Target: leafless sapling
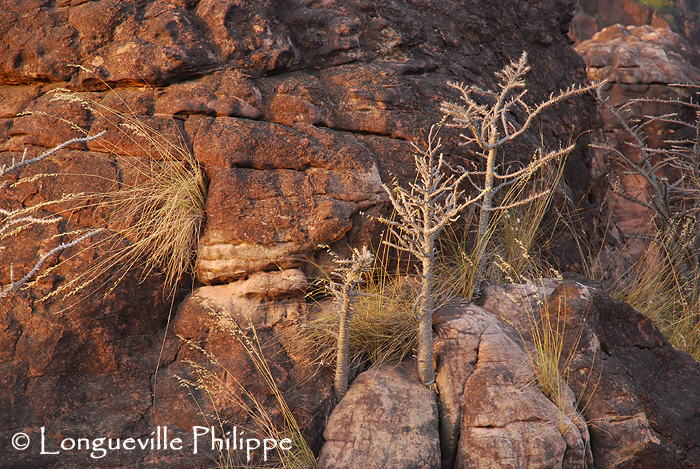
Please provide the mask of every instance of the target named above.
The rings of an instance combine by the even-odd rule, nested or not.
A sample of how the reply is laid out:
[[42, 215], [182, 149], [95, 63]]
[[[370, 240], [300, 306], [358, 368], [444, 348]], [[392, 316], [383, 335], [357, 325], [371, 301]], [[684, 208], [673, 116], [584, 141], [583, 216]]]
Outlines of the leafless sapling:
[[444, 170], [447, 166], [442, 153], [437, 154], [441, 144], [437, 136], [438, 126], [432, 126], [427, 141], [427, 148], [423, 149], [414, 144], [417, 151], [414, 155], [417, 178], [416, 182], [410, 183], [408, 191], [395, 183], [393, 190], [384, 185], [399, 220], [380, 219], [383, 223], [387, 224], [395, 242], [384, 241], [387, 245], [412, 254], [420, 263], [419, 273], [421, 282], [421, 290], [416, 302], [416, 313], [419, 319], [418, 334], [418, 373], [423, 384], [435, 389], [435, 372], [433, 362], [433, 343], [432, 318], [434, 310], [433, 285], [433, 269], [436, 255], [435, 242], [439, 234], [448, 224], [457, 220], [464, 209], [484, 196], [484, 190], [472, 197], [468, 197], [460, 189], [460, 185], [468, 176], [468, 172], [462, 170], [460, 175], [445, 176]]
[[[514, 170], [510, 167], [500, 167], [496, 162], [497, 150], [505, 144], [519, 137], [530, 128], [544, 110], [564, 100], [596, 89], [602, 84], [598, 83], [570, 87], [533, 106], [527, 104], [524, 100], [527, 91], [524, 77], [530, 69], [527, 59], [527, 54], [523, 53], [518, 61], [513, 61], [496, 74], [498, 79], [498, 90], [494, 91], [481, 88], [477, 86], [452, 82], [448, 84], [460, 91], [462, 104], [443, 102], [441, 109], [451, 120], [450, 125], [465, 129], [461, 136], [467, 145], [475, 144], [480, 150], [479, 154], [486, 162], [485, 170], [471, 172], [468, 177], [475, 188], [484, 194], [480, 206], [477, 244], [479, 251], [477, 258], [477, 270], [481, 273], [485, 256], [490, 217], [492, 212], [531, 202], [535, 198], [543, 196], [547, 191], [537, 193], [506, 206], [493, 203], [496, 195], [503, 189], [530, 176], [541, 167], [568, 154], [575, 146], [569, 145], [554, 151], [545, 152], [541, 148], [535, 151], [532, 161], [520, 169]], [[476, 181], [477, 176], [482, 182]]]
[[331, 279], [328, 283], [328, 288], [334, 299], [339, 315], [339, 325], [337, 345], [336, 366], [334, 384], [335, 393], [338, 401], [345, 395], [348, 385], [348, 347], [350, 324], [353, 312], [353, 302], [360, 293], [358, 286], [364, 282], [364, 275], [368, 272], [373, 260], [373, 255], [364, 245], [361, 250], [354, 248], [350, 259], [336, 259], [335, 261], [338, 266], [333, 273], [337, 280]]

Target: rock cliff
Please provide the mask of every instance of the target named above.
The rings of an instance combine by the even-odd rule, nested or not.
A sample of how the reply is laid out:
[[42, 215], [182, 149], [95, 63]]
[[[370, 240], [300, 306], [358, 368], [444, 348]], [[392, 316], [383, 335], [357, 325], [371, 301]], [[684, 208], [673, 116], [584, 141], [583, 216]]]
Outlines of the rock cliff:
[[[155, 155], [149, 141], [129, 140], [104, 117], [79, 102], [55, 99], [55, 90], [65, 88], [138, 119], [159, 134], [180, 143], [198, 160], [208, 179], [205, 225], [198, 246], [199, 260], [192, 279], [185, 279], [173, 298], [163, 294], [163, 277], [155, 274], [144, 279], [136, 268], [115, 285], [107, 283], [77, 302], [49, 295], [100, 259], [100, 248], [73, 248], [50, 261], [65, 260], [52, 274], [0, 303], [0, 457], [3, 467], [178, 467], [209, 464], [217, 453], [193, 454], [190, 439], [184, 451], [115, 451], [98, 460], [84, 452], [63, 450], [60, 456], [41, 454], [36, 445], [43, 427], [52, 450], [65, 438], [131, 437], [148, 439], [165, 426], [185, 440], [214, 413], [240, 427], [255, 425], [239, 405], [183, 387], [179, 378], [196, 379], [192, 363], [207, 367], [230, 384], [236, 380], [259, 397], [265, 407], [274, 408], [274, 398], [240, 344], [225, 333], [222, 317], [257, 326], [271, 370], [314, 451], [321, 449], [323, 428], [332, 406], [330, 375], [322, 373], [308, 380], [309, 362], [288, 345], [295, 322], [307, 316], [304, 292], [315, 271], [310, 265], [325, 263], [324, 244], [338, 252], [379, 240], [381, 228], [374, 217], [389, 214], [382, 183], [410, 181], [414, 176], [410, 142], [420, 141], [429, 126], [440, 119], [439, 103], [457, 98], [448, 79], [493, 88], [495, 72], [527, 50], [533, 69], [527, 76], [531, 102], [586, 79], [584, 63], [565, 37], [575, 8], [572, 1], [385, 0], [250, 2], [231, 0], [125, 1], [11, 0], [0, 11], [0, 164], [19, 158], [26, 147], [32, 154], [88, 132], [108, 131], [104, 139], [77, 145], [8, 179], [24, 178], [27, 183], [3, 189], [2, 208], [25, 208], [51, 201], [65, 193], [108, 191], [113, 182], [139, 177], [121, 163], [129, 156], [149, 162]], [[582, 213], [580, 230], [593, 234], [605, 189], [606, 166], [587, 144], [602, 129], [592, 96], [565, 101], [542, 116], [540, 127], [506, 149], [507, 161], [527, 161], [540, 141], [550, 148], [576, 137], [577, 149], [568, 157], [564, 174], [570, 208]], [[36, 226], [0, 251], [0, 284], [8, 283], [12, 268], [22, 271], [76, 229], [104, 224], [108, 215], [90, 206], [74, 211], [62, 223]], [[555, 232], [548, 247], [551, 259], [562, 271], [582, 265], [569, 230]], [[478, 159], [451, 128], [443, 132], [444, 150], [461, 165]], [[558, 441], [556, 454], [588, 455], [576, 439]], [[34, 444], [24, 452], [11, 447], [11, 437], [25, 432]], [[214, 368], [201, 352], [216, 356], [222, 368]], [[42, 214], [58, 210], [47, 203]], [[399, 373], [395, 381], [406, 381], [408, 375]]]

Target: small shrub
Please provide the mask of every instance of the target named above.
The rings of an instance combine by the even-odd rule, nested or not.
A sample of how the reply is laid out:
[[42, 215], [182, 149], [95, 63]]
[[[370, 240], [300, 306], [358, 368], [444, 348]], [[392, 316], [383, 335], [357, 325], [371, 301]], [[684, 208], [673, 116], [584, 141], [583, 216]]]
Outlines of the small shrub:
[[[554, 230], [555, 226], [546, 226], [545, 218], [563, 174], [564, 160], [559, 160], [540, 167], [535, 171], [512, 185], [495, 202], [496, 209], [490, 219], [488, 231], [483, 238], [470, 242], [464, 234], [453, 230], [447, 230], [446, 236], [440, 240], [440, 256], [437, 263], [437, 282], [443, 290], [450, 290], [455, 297], [474, 298], [480, 280], [486, 279], [501, 283], [530, 283], [543, 276], [549, 277], [558, 276], [557, 272], [545, 262], [540, 253], [540, 247], [546, 244], [548, 233]], [[480, 273], [477, 269], [482, 254], [485, 260]], [[486, 243], [483, 249], [478, 243]]]
[[458, 178], [453, 175], [446, 177], [443, 171], [446, 166], [442, 153], [437, 154], [440, 144], [437, 134], [439, 127], [433, 126], [429, 134], [426, 149], [413, 145], [418, 152], [414, 157], [418, 182], [409, 184], [411, 190], [406, 190], [396, 183], [393, 190], [383, 185], [399, 219], [395, 220], [380, 218], [388, 227], [396, 242], [384, 241], [390, 246], [413, 255], [421, 265], [418, 273], [421, 285], [415, 309], [419, 319], [417, 360], [420, 379], [425, 386], [435, 387], [435, 376], [433, 350], [432, 318], [435, 308], [433, 271], [436, 257], [435, 243], [437, 238], [447, 225], [457, 220], [464, 209], [484, 197], [485, 190], [474, 197], [468, 198], [460, 189], [460, 185], [470, 174], [464, 170]]
[[373, 256], [364, 245], [362, 250], [353, 249], [351, 259], [336, 259], [335, 261], [338, 266], [333, 274], [338, 280], [332, 280], [328, 282], [328, 288], [333, 296], [339, 319], [336, 365], [334, 385], [336, 396], [338, 401], [345, 395], [348, 385], [348, 348], [350, 329], [350, 325], [354, 310], [354, 302], [361, 293], [358, 288], [364, 281], [364, 276], [367, 272], [373, 260]]
[[490, 219], [494, 211], [528, 203], [536, 198], [544, 196], [547, 192], [533, 193], [528, 198], [515, 201], [508, 205], [494, 205], [500, 191], [528, 178], [540, 168], [567, 155], [574, 148], [573, 144], [558, 150], [545, 152], [542, 148], [536, 150], [531, 161], [519, 169], [497, 164], [496, 157], [500, 148], [525, 133], [545, 110], [569, 98], [599, 89], [602, 84], [598, 83], [570, 87], [533, 106], [527, 104], [523, 99], [527, 92], [524, 77], [530, 69], [527, 63], [527, 54], [523, 53], [518, 61], [513, 61], [496, 74], [499, 81], [497, 91], [483, 89], [475, 85], [466, 85], [458, 83], [449, 83], [461, 93], [462, 104], [443, 102], [441, 109], [451, 119], [449, 125], [464, 129], [465, 133], [461, 135], [465, 143], [479, 149], [479, 154], [485, 161], [484, 171], [471, 171], [468, 178], [471, 183], [483, 196], [480, 206], [476, 249], [478, 249], [477, 273], [481, 275], [486, 259], [487, 239], [490, 232]]
[[[412, 354], [417, 347], [416, 339], [418, 320], [413, 311], [417, 294], [417, 286], [411, 281], [410, 277], [389, 273], [386, 267], [386, 260], [376, 256], [363, 286], [362, 294], [357, 296], [353, 304], [352, 320], [349, 324], [347, 361], [349, 380], [361, 371], [394, 360], [399, 360]], [[337, 367], [340, 322], [341, 318], [333, 305], [329, 306], [322, 300], [317, 305], [314, 319], [299, 328], [299, 338], [292, 340], [291, 344], [299, 348], [296, 353], [315, 357], [316, 365]]]

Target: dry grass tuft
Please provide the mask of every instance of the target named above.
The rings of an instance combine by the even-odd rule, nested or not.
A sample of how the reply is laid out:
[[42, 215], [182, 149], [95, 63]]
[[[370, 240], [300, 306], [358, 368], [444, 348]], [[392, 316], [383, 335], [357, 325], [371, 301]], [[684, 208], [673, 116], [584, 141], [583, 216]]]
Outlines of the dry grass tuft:
[[[389, 271], [387, 266], [396, 264], [396, 260], [389, 261], [390, 249], [383, 242], [367, 274], [360, 294], [354, 298], [352, 320], [349, 324], [347, 364], [350, 381], [362, 370], [413, 355], [417, 345], [418, 318], [416, 314], [416, 300], [420, 284], [416, 278]], [[289, 342], [298, 348], [293, 353], [311, 357], [316, 367], [336, 367], [339, 325], [341, 318], [325, 287], [325, 282], [321, 282], [318, 291], [309, 294], [317, 297], [311, 308], [312, 319], [298, 327], [298, 336]]]
[[[568, 390], [568, 371], [576, 349], [575, 345], [568, 351], [565, 346], [566, 335], [573, 332], [566, 330], [566, 320], [563, 316], [565, 309], [565, 305], [559, 304], [556, 311], [552, 311], [549, 302], [541, 302], [539, 314], [533, 311], [528, 311], [532, 347], [526, 346], [526, 350], [538, 385], [547, 398], [555, 405], [559, 412], [559, 429], [562, 435], [566, 435], [569, 430], [568, 426], [575, 416], [567, 415], [567, 406], [570, 396]], [[583, 330], [577, 331], [575, 344], [579, 343]]]
[[[634, 159], [611, 145], [602, 145], [597, 148], [608, 151], [621, 170], [636, 175], [649, 192], [649, 197], [640, 196], [639, 191], [626, 187], [619, 179], [610, 187], [615, 194], [645, 210], [653, 219], [653, 230], [650, 234], [629, 236], [648, 242], [648, 249], [635, 265], [620, 275], [606, 286], [609, 294], [628, 303], [653, 320], [675, 346], [691, 354], [696, 360], [700, 360], [700, 104], [692, 99], [634, 99], [619, 107], [614, 107], [599, 95], [600, 102], [618, 121], [629, 138], [628, 145], [636, 150]], [[668, 137], [657, 148], [649, 146], [646, 130], [660, 121], [676, 129], [679, 138]], [[657, 116], [634, 116], [634, 107], [650, 104], [674, 107], [678, 112]], [[698, 94], [698, 85], [672, 85], [679, 88], [679, 96], [683, 88]], [[598, 276], [606, 278], [605, 271]]]
[[665, 248], [665, 243], [653, 241], [634, 267], [634, 271], [631, 280], [614, 282], [608, 286], [607, 290], [611, 297], [626, 302], [652, 320], [670, 342], [677, 348], [690, 354], [696, 361], [700, 361], [700, 302], [687, 294], [687, 290], [700, 283], [700, 272], [695, 272], [694, 278], [689, 279], [681, 274], [676, 256]]
[[[187, 362], [193, 369], [197, 377], [196, 381], [180, 378], [181, 385], [198, 389], [207, 395], [212, 403], [219, 401], [228, 401], [243, 410], [260, 430], [259, 439], [269, 438], [279, 441], [288, 437], [292, 442], [292, 450], [273, 452], [267, 461], [248, 460], [233, 451], [220, 450], [218, 467], [224, 469], [239, 467], [251, 468], [256, 467], [295, 469], [315, 469], [316, 459], [305, 439], [297, 422], [274, 379], [265, 356], [255, 327], [251, 324], [247, 330], [243, 330], [230, 316], [210, 311], [220, 327], [242, 346], [263, 382], [269, 387], [275, 399], [282, 422], [274, 418], [266, 407], [255, 394], [244, 387], [237, 379], [235, 374], [226, 369], [216, 357], [202, 348], [188, 341], [188, 345], [201, 352], [216, 367], [213, 371], [193, 361]], [[217, 415], [213, 415], [222, 430], [225, 422]]]
[[108, 234], [91, 246], [106, 253], [91, 268], [52, 292], [50, 296], [61, 294], [70, 297], [96, 282], [110, 285], [110, 292], [132, 268], [140, 267], [144, 278], [156, 269], [162, 271], [165, 277], [164, 289], [172, 291], [183, 275], [194, 272], [198, 239], [205, 217], [204, 206], [207, 188], [204, 174], [198, 163], [183, 142], [173, 142], [131, 114], [123, 113], [95, 101], [86, 96], [64, 90], [56, 90], [53, 99], [80, 103], [94, 114], [105, 118], [120, 137], [150, 156], [146, 158], [128, 154], [118, 144], [107, 145], [106, 150], [114, 154], [121, 169], [118, 180], [110, 182], [113, 188], [104, 193], [83, 195], [84, 202], [99, 200], [95, 204], [109, 213]]
[[[418, 319], [415, 313], [415, 299], [417, 295], [417, 287], [409, 278], [394, 276], [380, 271], [365, 284], [364, 295], [358, 297], [353, 305], [354, 313], [349, 326], [348, 353], [349, 375], [353, 376], [362, 370], [412, 355], [417, 346], [416, 339]], [[318, 306], [318, 317], [301, 328], [304, 341], [320, 366], [335, 366], [337, 351], [337, 334], [340, 318], [333, 309], [320, 302]]]

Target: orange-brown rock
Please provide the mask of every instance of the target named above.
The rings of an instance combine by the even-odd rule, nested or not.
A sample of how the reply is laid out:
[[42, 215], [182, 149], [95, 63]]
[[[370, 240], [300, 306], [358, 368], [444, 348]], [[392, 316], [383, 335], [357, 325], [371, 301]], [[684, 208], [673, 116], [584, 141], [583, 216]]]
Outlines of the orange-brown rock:
[[[209, 179], [206, 220], [200, 243], [195, 292], [181, 305], [183, 290], [172, 301], [164, 299], [159, 275], [141, 282], [139, 271], [131, 272], [102, 304], [94, 296], [71, 308], [57, 296], [43, 303], [39, 300], [94, 263], [101, 252], [75, 249], [59, 257], [71, 261], [33, 287], [0, 304], [0, 366], [3, 370], [0, 403], [13, 411], [3, 413], [0, 440], [0, 466], [40, 468], [57, 462], [33, 452], [17, 452], [5, 441], [17, 431], [35, 432], [45, 423], [52, 442], [63, 436], [146, 437], [159, 425], [176, 420], [184, 427], [197, 419], [197, 409], [185, 399], [174, 374], [192, 376], [184, 358], [207, 362], [170, 333], [174, 328], [225, 358], [271, 406], [272, 401], [240, 350], [218, 331], [199, 300], [232, 296], [236, 300], [215, 304], [226, 314], [259, 303], [261, 332], [284, 363], [273, 366], [286, 393], [307, 378], [293, 364], [304, 364], [304, 357], [286, 358], [284, 327], [304, 309], [299, 274], [274, 281], [265, 276], [288, 274], [323, 260], [325, 243], [338, 252], [372, 242], [377, 247], [382, 229], [375, 217], [390, 214], [381, 184], [414, 179], [411, 145], [440, 117], [439, 103], [457, 98], [447, 79], [494, 87], [494, 73], [527, 50], [533, 69], [527, 76], [532, 103], [586, 78], [583, 64], [565, 38], [574, 2], [558, 0], [506, 1], [303, 1], [176, 0], [92, 1], [6, 0], [0, 9], [0, 163], [5, 164], [28, 147], [33, 154], [78, 135], [108, 130], [104, 139], [77, 145], [32, 170], [96, 174], [94, 178], [59, 176], [2, 191], [2, 208], [30, 206], [62, 192], [105, 190], [114, 179], [136, 177], [123, 163], [125, 156], [159, 158], [152, 142], [138, 137], [130, 141], [100, 104], [133, 116], [170, 140], [181, 142], [201, 164]], [[602, 199], [595, 155], [586, 144], [597, 113], [593, 97], [580, 97], [543, 115], [541, 125], [503, 155], [510, 161], [529, 159], [539, 141], [552, 148], [580, 133], [577, 149], [569, 156], [565, 172], [573, 206], [587, 214], [596, 210]], [[21, 271], [73, 229], [103, 224], [108, 214], [87, 208], [70, 215], [70, 222], [46, 226], [0, 252], [0, 283], [9, 282], [11, 264]], [[319, 445], [328, 382], [322, 379], [289, 398], [316, 450]], [[155, 452], [118, 454], [97, 463], [81, 452], [59, 462], [67, 467], [181, 467], [184, 457]], [[559, 232], [550, 244], [562, 271], [581, 263], [576, 251]], [[472, 149], [461, 147], [454, 128], [443, 131], [444, 151], [461, 164], [477, 159]], [[56, 98], [58, 88], [67, 88], [93, 100], [92, 107]], [[252, 299], [248, 287], [260, 292], [258, 283], [273, 285], [275, 300]], [[224, 417], [244, 419], [231, 405]]]
[[441, 468], [440, 451], [438, 401], [435, 394], [420, 382], [415, 361], [400, 363], [392, 362], [362, 373], [356, 378], [341, 402], [335, 408], [328, 421], [324, 434], [325, 441], [318, 463], [318, 469], [370, 467], [381, 467], [401, 469], [437, 469]]
[[[692, 89], [674, 87], [673, 84], [691, 84], [700, 82], [700, 55], [694, 47], [679, 35], [667, 29], [654, 29], [649, 26], [623, 26], [618, 24], [604, 29], [590, 39], [578, 45], [577, 50], [586, 61], [588, 74], [592, 79], [609, 81], [602, 94], [612, 106], [618, 107], [636, 99], [647, 100], [632, 105], [624, 115], [627, 119], [676, 113], [679, 119], [689, 122], [696, 120], [692, 108], [659, 102], [661, 100], [689, 100], [693, 93]], [[613, 217], [618, 228], [627, 236], [653, 235], [652, 212], [612, 191], [606, 198], [613, 211]], [[609, 155], [612, 165], [610, 180], [612, 185], [620, 184], [628, 194], [644, 202], [650, 201], [652, 195], [648, 182], [637, 173], [628, 170], [625, 164]], [[639, 161], [639, 151], [620, 121], [606, 110], [602, 108], [607, 144], [623, 152], [633, 161]], [[663, 148], [670, 139], [694, 139], [691, 129], [668, 122], [658, 121], [644, 127], [647, 145], [653, 148]], [[636, 259], [647, 244], [633, 239], [630, 250]], [[670, 167], [660, 169], [670, 179], [679, 177]]]
[[593, 0], [584, 0], [577, 3], [577, 11], [572, 22], [570, 36], [578, 43], [591, 38], [600, 29], [617, 24], [628, 26], [650, 25], [654, 28], [670, 28], [669, 23], [663, 14], [651, 7], [636, 0], [619, 0], [615, 1]]
[[[532, 348], [529, 352], [525, 349], [532, 346], [510, 326], [494, 315], [475, 305], [461, 305], [441, 308], [436, 315], [437, 384], [440, 390], [440, 439], [443, 468], [500, 467], [508, 466], [515, 467], [533, 465], [540, 467], [565, 468], [594, 468], [590, 450], [591, 440], [586, 424], [576, 407], [576, 398], [565, 383], [561, 389], [560, 408], [544, 395], [533, 373]], [[513, 313], [521, 317], [528, 313], [523, 307]]]

